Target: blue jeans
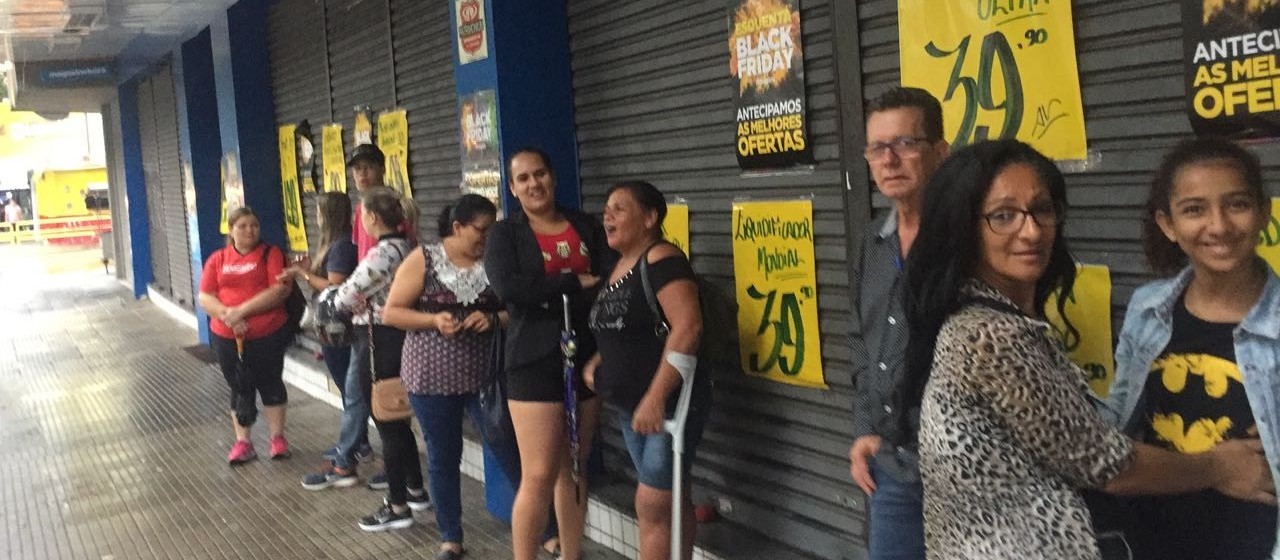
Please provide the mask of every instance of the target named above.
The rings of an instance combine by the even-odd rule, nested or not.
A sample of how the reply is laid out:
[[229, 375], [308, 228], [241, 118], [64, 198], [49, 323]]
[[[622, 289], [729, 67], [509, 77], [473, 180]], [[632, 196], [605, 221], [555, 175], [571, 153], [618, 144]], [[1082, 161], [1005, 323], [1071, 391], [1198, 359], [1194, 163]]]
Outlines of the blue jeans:
[[472, 393], [460, 395], [430, 395], [410, 394], [410, 401], [422, 430], [428, 457], [428, 486], [442, 540], [446, 542], [463, 543], [460, 468], [463, 446], [462, 428], [463, 414], [468, 414], [476, 426], [480, 426], [478, 394]]
[[338, 444], [338, 454], [333, 464], [346, 470], [356, 466], [355, 453], [358, 448], [368, 443], [368, 422], [370, 415], [369, 388], [372, 381], [361, 374], [360, 358], [363, 354], [367, 358], [368, 336], [356, 336], [350, 349], [350, 355], [343, 385], [343, 409]]
[[902, 482], [878, 469], [873, 459], [870, 464], [872, 476], [876, 484], [876, 489], [869, 499], [870, 512], [869, 521], [868, 560], [923, 560], [925, 556], [923, 520], [923, 490], [920, 481]]
[[326, 368], [331, 378], [341, 393], [345, 394], [345, 381], [350, 364], [351, 350], [351, 346], [321, 346], [322, 353]]

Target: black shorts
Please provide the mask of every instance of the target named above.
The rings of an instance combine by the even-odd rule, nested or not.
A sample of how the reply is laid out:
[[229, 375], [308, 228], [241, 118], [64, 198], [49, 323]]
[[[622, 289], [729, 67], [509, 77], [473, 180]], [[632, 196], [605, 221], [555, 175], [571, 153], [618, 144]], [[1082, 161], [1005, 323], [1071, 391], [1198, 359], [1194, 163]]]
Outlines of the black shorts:
[[[553, 352], [531, 363], [507, 369], [508, 400], [535, 402], [564, 402], [564, 374], [563, 359], [559, 352]], [[595, 393], [586, 387], [582, 374], [582, 365], [588, 357], [577, 359], [578, 365], [575, 372], [575, 383], [578, 399], [585, 401], [596, 397]]]

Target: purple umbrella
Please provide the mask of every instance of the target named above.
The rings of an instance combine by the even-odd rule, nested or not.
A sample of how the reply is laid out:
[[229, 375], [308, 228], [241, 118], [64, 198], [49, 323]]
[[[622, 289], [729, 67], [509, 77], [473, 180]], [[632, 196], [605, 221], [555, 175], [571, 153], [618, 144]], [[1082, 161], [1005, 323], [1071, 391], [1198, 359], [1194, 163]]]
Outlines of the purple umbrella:
[[576, 335], [572, 327], [570, 312], [569, 296], [565, 293], [562, 297], [564, 313], [564, 327], [562, 331], [561, 346], [563, 357], [564, 393], [564, 401], [565, 419], [570, 457], [572, 479], [575, 484], [575, 502], [581, 502], [580, 490], [581, 468], [579, 457], [580, 441], [578, 427], [576, 380], [576, 367], [574, 361], [577, 351]]

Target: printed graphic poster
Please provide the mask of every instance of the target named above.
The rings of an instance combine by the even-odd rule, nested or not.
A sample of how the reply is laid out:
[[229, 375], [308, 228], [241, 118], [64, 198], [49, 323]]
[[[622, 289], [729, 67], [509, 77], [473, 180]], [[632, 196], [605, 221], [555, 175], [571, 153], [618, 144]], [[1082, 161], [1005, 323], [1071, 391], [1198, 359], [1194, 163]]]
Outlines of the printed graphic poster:
[[733, 251], [741, 361], [747, 374], [798, 386], [826, 389], [821, 358], [812, 210], [810, 200], [774, 201], [736, 202], [732, 209]]
[[1068, 330], [1057, 311], [1056, 295], [1051, 297], [1046, 304], [1046, 317], [1062, 338], [1070, 359], [1085, 371], [1090, 389], [1099, 397], [1106, 397], [1114, 379], [1115, 367], [1112, 343], [1111, 280], [1108, 267], [1099, 265], [1082, 265], [1078, 267], [1072, 296], [1066, 303], [1064, 311], [1075, 330]]
[[1270, 216], [1269, 220], [1260, 237], [1257, 253], [1280, 275], [1280, 198], [1272, 198]]
[[1280, 50], [1280, 31], [1275, 24], [1280, 19], [1280, 4], [1270, 1], [1182, 0], [1185, 79], [1187, 86], [1188, 117], [1196, 134], [1237, 138], [1280, 137], [1280, 82], [1275, 79], [1280, 73], [1276, 55]]
[[304, 252], [308, 250], [308, 245], [303, 217], [303, 210], [299, 185], [296, 137], [296, 125], [279, 126], [278, 133], [283, 209], [289, 249], [296, 252]]
[[471, 193], [487, 197], [498, 207], [502, 208], [500, 193], [502, 163], [498, 135], [496, 95], [494, 90], [481, 90], [459, 97], [460, 119], [462, 178], [461, 189], [464, 194]]
[[943, 102], [945, 137], [955, 148], [986, 139], [1018, 138], [1055, 160], [1086, 160], [1086, 139], [1075, 49], [1071, 2], [974, 2], [958, 0], [898, 0], [902, 85], [926, 89]]
[[367, 106], [356, 106], [354, 109], [355, 117], [353, 131], [354, 141], [355, 145], [369, 144], [373, 143], [373, 125], [371, 121], [371, 109]]
[[807, 114], [801, 31], [801, 17], [796, 0], [731, 0], [730, 5], [730, 73], [732, 78], [736, 116], [736, 151], [739, 167], [744, 170], [780, 169], [813, 162], [812, 148], [807, 137]]
[[488, 40], [484, 4], [484, 0], [455, 0], [455, 6], [458, 56], [460, 64], [466, 64], [488, 58]]
[[315, 193], [316, 189], [314, 177], [316, 166], [315, 153], [310, 124], [304, 118], [297, 126], [295, 131], [296, 145], [296, 154], [299, 170], [300, 182], [304, 193]]
[[229, 233], [229, 228], [226, 222], [230, 212], [245, 205], [244, 189], [237, 154], [234, 150], [223, 154], [220, 164], [220, 176], [222, 184], [223, 202], [222, 216], [220, 230], [224, 235]]
[[378, 116], [378, 127], [377, 142], [386, 159], [385, 164], [384, 184], [396, 190], [405, 196], [412, 198], [413, 194], [409, 179], [407, 164], [408, 160], [408, 151], [407, 112], [401, 109], [384, 112]]
[[681, 202], [668, 203], [667, 213], [662, 226], [664, 239], [675, 245], [689, 256], [689, 206]]
[[322, 164], [324, 179], [324, 191], [347, 192], [347, 187], [345, 161], [342, 133], [342, 124], [329, 124], [322, 127]]

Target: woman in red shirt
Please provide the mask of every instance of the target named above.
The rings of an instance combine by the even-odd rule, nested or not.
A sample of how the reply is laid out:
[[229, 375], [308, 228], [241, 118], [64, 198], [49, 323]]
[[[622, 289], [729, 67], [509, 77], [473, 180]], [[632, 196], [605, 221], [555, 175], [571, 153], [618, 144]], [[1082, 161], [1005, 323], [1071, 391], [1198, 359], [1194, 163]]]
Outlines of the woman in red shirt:
[[285, 326], [288, 318], [283, 304], [292, 286], [275, 280], [284, 269], [284, 252], [260, 241], [260, 221], [251, 209], [242, 206], [228, 215], [229, 234], [227, 247], [211, 256], [205, 264], [200, 286], [199, 303], [211, 319], [211, 343], [231, 392], [230, 407], [236, 440], [226, 458], [231, 465], [238, 465], [257, 458], [249, 433], [257, 417], [256, 396], [261, 396], [270, 432], [270, 455], [273, 460], [289, 456], [288, 443], [284, 436], [286, 392], [282, 377], [284, 355], [293, 335]]

